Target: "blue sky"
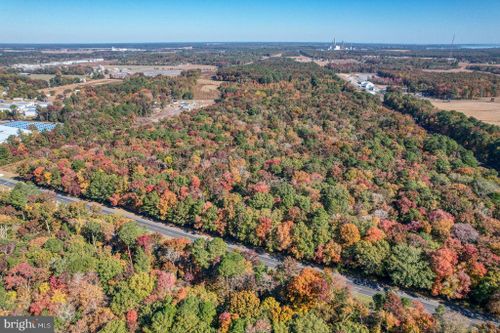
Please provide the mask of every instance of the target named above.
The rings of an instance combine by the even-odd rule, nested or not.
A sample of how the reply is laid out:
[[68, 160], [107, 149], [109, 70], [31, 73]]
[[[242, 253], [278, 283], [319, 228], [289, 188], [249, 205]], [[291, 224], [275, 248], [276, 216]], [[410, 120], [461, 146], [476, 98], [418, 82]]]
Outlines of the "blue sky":
[[248, 1], [226, 0], [136, 0], [0, 0], [0, 43], [143, 42], [248, 41], [330, 41], [335, 34], [337, 39], [351, 42], [412, 43], [449, 43], [456, 32], [456, 43], [500, 43], [500, 0], [370, 0], [287, 0]]

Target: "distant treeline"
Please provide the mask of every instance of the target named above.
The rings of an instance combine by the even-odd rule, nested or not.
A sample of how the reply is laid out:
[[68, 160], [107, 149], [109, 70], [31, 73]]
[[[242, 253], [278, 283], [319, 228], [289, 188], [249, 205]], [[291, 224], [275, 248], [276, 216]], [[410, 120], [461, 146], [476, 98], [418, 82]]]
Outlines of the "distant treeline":
[[500, 74], [500, 67], [495, 66], [483, 65], [471, 65], [466, 67], [467, 69], [477, 71], [488, 72], [494, 74]]
[[50, 86], [53, 87], [67, 85], [81, 82], [80, 78], [78, 77], [68, 77], [58, 74], [50, 79], [49, 82]]
[[388, 84], [392, 82], [398, 84], [402, 84], [407, 87], [410, 92], [421, 93], [425, 95], [443, 99], [470, 99], [482, 97], [496, 97], [498, 93], [497, 87], [499, 80], [497, 76], [485, 73], [465, 72], [454, 73], [440, 72], [410, 71], [379, 70], [377, 75], [388, 80]]
[[417, 123], [430, 131], [435, 132], [451, 137], [466, 148], [472, 150], [478, 160], [498, 171], [500, 170], [500, 127], [488, 124], [459, 112], [453, 111], [437, 111], [429, 101], [418, 99], [412, 96], [399, 93], [389, 93], [385, 95], [384, 101], [385, 105], [400, 112], [411, 115]]
[[28, 98], [32, 99], [40, 96], [39, 89], [47, 88], [49, 85], [47, 81], [43, 80], [32, 79], [26, 76], [17, 75], [8, 73], [0, 72], [0, 92], [3, 91], [7, 92], [6, 98], [14, 98], [19, 97]]
[[[412, 49], [406, 46], [398, 50], [381, 48], [368, 50], [364, 49], [336, 51], [334, 52], [323, 50], [301, 50], [301, 54], [315, 58], [334, 59], [342, 59], [353, 58], [355, 59], [372, 57], [370, 58], [374, 59], [378, 58], [395, 59], [399, 61], [413, 61], [417, 59], [420, 61], [441, 62], [445, 64], [450, 62], [450, 54], [454, 62], [461, 62], [466, 61], [472, 63], [500, 63], [500, 48], [470, 49]], [[351, 45], [344, 45], [348, 47]]]
[[92, 66], [86, 65], [78, 65], [74, 66], [54, 66], [35, 69], [30, 73], [37, 74], [51, 74], [55, 75], [59, 74], [64, 75], [88, 75], [92, 74], [94, 70]]
[[295, 80], [302, 81], [311, 81], [312, 85], [317, 85], [317, 80], [323, 76], [333, 77], [333, 71], [327, 70], [314, 63], [300, 63], [290, 59], [284, 58], [274, 58], [258, 62], [242, 67], [226, 67], [219, 69], [215, 76], [218, 80], [234, 82], [257, 82], [261, 84], [283, 81], [291, 81]]

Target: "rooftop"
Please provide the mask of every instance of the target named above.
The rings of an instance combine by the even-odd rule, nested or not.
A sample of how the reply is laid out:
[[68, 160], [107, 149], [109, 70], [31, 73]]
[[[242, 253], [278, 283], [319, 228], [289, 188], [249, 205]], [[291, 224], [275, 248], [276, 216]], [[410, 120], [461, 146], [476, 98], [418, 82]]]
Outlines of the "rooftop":
[[0, 143], [4, 142], [8, 139], [7, 138], [13, 135], [16, 136], [19, 134], [19, 131], [26, 133], [30, 133], [31, 131], [23, 129], [16, 128], [3, 125], [0, 125]]
[[13, 121], [2, 124], [2, 126], [8, 127], [25, 130], [29, 130], [31, 126], [35, 126], [37, 130], [41, 132], [43, 131], [52, 130], [56, 127], [55, 123], [42, 122], [20, 121]]

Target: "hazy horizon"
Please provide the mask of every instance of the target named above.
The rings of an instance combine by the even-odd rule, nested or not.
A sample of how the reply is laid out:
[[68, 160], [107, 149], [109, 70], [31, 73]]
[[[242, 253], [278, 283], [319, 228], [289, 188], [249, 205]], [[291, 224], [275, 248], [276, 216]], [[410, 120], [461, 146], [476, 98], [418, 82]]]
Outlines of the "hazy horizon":
[[[173, 46], [177, 45], [182, 46], [215, 45], [242, 44], [253, 45], [251, 44], [274, 45], [329, 45], [333, 41], [260, 41], [256, 40], [254, 41], [186, 41], [172, 42], [166, 41], [144, 42], [139, 41], [123, 42], [115, 42], [111, 41], [103, 42], [62, 42], [10, 43], [0, 42], [0, 46], [5, 47], [10, 45], [15, 46], [82, 46], [80, 47], [105, 46], [109, 47], [116, 46], [121, 46], [158, 45]], [[401, 43], [379, 42], [363, 42], [337, 41], [337, 45], [343, 43], [348, 45], [367, 46], [390, 46], [394, 47], [401, 46], [413, 46], [422, 47], [426, 46], [444, 48], [451, 47], [451, 43]], [[452, 47], [457, 48], [464, 47], [493, 48], [500, 47], [500, 43], [454, 43]]]

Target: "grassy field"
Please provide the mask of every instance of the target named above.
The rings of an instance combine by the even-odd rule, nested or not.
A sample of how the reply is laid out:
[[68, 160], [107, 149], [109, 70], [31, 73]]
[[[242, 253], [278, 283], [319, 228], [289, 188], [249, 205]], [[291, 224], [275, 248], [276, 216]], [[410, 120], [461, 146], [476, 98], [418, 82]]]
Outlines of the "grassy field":
[[500, 98], [497, 97], [494, 102], [490, 102], [490, 98], [484, 98], [477, 100], [457, 100], [447, 101], [434, 99], [430, 99], [431, 103], [436, 107], [443, 110], [453, 110], [462, 112], [468, 116], [474, 117], [487, 123], [498, 125], [500, 126]]

